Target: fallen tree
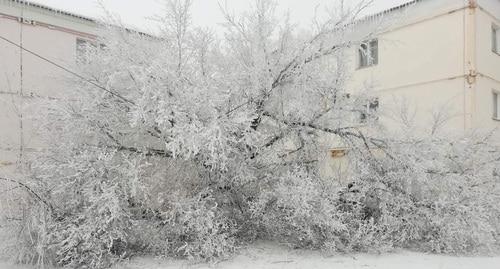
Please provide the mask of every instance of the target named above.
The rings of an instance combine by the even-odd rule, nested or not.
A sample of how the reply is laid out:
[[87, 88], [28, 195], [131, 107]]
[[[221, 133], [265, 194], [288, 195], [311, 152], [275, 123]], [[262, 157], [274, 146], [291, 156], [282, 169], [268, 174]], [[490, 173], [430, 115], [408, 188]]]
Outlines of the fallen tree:
[[[221, 42], [209, 31], [193, 28], [189, 23], [189, 1], [167, 1], [167, 12], [162, 19], [162, 37], [156, 38], [111, 28], [96, 45], [86, 45], [81, 72], [95, 83], [75, 83], [79, 95], [62, 100], [48, 100], [39, 121], [50, 147], [32, 158], [23, 185], [30, 195], [19, 221], [21, 228], [17, 234], [19, 259], [24, 262], [47, 263], [76, 267], [104, 268], [123, 258], [142, 253], [213, 260], [228, 257], [238, 246], [259, 238], [271, 238], [297, 247], [339, 251], [370, 251], [406, 247], [452, 253], [481, 251], [494, 248], [498, 242], [498, 211], [494, 206], [498, 201], [498, 153], [472, 137], [461, 139], [459, 143], [442, 147], [443, 140], [435, 136], [399, 139], [376, 132], [376, 115], [367, 114], [365, 107], [373, 98], [368, 89], [346, 89], [348, 52], [378, 33], [379, 27], [360, 32], [356, 25], [359, 15], [369, 2], [363, 2], [351, 9], [338, 8], [309, 35], [298, 35], [287, 21], [281, 22], [274, 17], [276, 3], [266, 0], [256, 1], [253, 11], [239, 18], [226, 10], [226, 38]], [[332, 142], [348, 147], [353, 169], [347, 176], [348, 185], [343, 185], [332, 175], [321, 175], [321, 162]], [[469, 163], [465, 156], [473, 156], [483, 164]]]

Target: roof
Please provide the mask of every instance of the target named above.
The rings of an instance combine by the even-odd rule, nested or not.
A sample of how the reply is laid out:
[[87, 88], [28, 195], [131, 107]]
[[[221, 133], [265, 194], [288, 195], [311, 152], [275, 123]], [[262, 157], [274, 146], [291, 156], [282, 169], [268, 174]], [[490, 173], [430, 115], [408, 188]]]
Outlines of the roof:
[[[55, 8], [45, 5], [37, 3], [32, 1], [20, 0], [6, 0], [6, 1], [25, 5], [37, 8], [57, 14], [74, 18], [90, 22], [97, 22], [97, 20], [93, 18], [78, 14]], [[402, 0], [403, 3], [398, 5], [370, 15], [363, 17], [358, 21], [363, 21], [372, 19], [377, 18], [386, 14], [406, 8], [420, 2], [425, 1], [426, 0]]]
[[[32, 1], [20, 0], [4, 0], [5, 2], [9, 2], [21, 5], [24, 5], [46, 11], [54, 14], [68, 17], [90, 23], [98, 24], [103, 23], [97, 20], [97, 19], [81, 15], [63, 10], [54, 8], [49, 6], [37, 3]], [[127, 32], [136, 33], [142, 36], [154, 37], [153, 35], [137, 30], [127, 27], [117, 26], [123, 29], [127, 31]], [[71, 0], [74, 1], [76, 0]]]
[[30, 1], [20, 0], [5, 0], [8, 2], [16, 3], [20, 5], [24, 5], [33, 7], [47, 11], [56, 14], [64, 16], [72, 17], [73, 18], [83, 20], [89, 22], [96, 22], [96, 20], [92, 18], [77, 14], [62, 10], [51, 7], [41, 4]]
[[[78, 14], [55, 8], [45, 5], [37, 3], [32, 1], [22, 0], [3, 0], [5, 1], [33, 7], [53, 13], [57, 15], [67, 16], [73, 18], [93, 23], [98, 23], [97, 19]], [[393, 12], [401, 10], [427, 0], [401, 0], [401, 4], [395, 6], [381, 11], [370, 15], [365, 16], [353, 23], [356, 24], [376, 19]], [[133, 30], [127, 27], [127, 30], [144, 34], [142, 31], [137, 30]], [[146, 34], [148, 36], [151, 34]]]
[[363, 17], [356, 22], [356, 23], [363, 22], [375, 19], [377, 19], [387, 14], [397, 11], [402, 10], [406, 8], [427, 0], [406, 0], [408, 1], [403, 1], [403, 3], [395, 6], [376, 13]]

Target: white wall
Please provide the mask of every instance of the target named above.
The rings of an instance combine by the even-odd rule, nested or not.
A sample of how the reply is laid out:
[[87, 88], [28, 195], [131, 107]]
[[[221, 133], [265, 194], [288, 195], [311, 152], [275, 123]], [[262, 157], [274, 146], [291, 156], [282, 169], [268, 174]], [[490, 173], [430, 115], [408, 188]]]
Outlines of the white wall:
[[[19, 48], [0, 39], [0, 170], [13, 170], [18, 159], [21, 140], [26, 152], [37, 150], [43, 146], [37, 137], [32, 118], [36, 112], [33, 105], [40, 98], [59, 98], [71, 96], [77, 93], [71, 93], [70, 76], [66, 72], [43, 60], [27, 52], [22, 52], [23, 81], [22, 96], [20, 92], [20, 73], [21, 61]], [[0, 35], [20, 45], [20, 35], [22, 31], [23, 47], [69, 69], [74, 69], [77, 38], [92, 39], [97, 29], [93, 23], [89, 21], [47, 11], [2, 0], [0, 4]], [[28, 20], [37, 22], [34, 24], [21, 24], [17, 19], [21, 14], [21, 7], [23, 7], [23, 17]], [[23, 116], [21, 132], [20, 114]]]

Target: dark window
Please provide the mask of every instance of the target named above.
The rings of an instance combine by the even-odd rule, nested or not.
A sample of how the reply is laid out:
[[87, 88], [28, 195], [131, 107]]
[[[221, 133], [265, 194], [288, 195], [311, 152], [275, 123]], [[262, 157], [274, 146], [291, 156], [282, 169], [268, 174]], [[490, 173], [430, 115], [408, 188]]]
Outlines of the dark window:
[[85, 58], [87, 57], [88, 47], [90, 44], [87, 40], [79, 39], [77, 39], [76, 42], [76, 56], [77, 62], [81, 63], [84, 62]]
[[91, 41], [87, 40], [78, 38], [76, 41], [76, 59], [77, 63], [89, 63], [90, 59], [90, 54], [94, 49], [95, 51], [96, 45]]
[[497, 25], [492, 25], [492, 51], [498, 54], [500, 54], [500, 27], [496, 26]]
[[360, 120], [362, 123], [366, 122], [368, 118], [371, 118], [377, 120], [378, 118], [377, 113], [379, 106], [379, 99], [377, 98], [375, 98], [367, 102], [363, 110], [361, 111], [360, 116]]
[[500, 120], [500, 93], [494, 91], [493, 94], [492, 99], [493, 97], [493, 118], [497, 120]]
[[358, 52], [359, 64], [359, 68], [367, 67], [375, 65], [379, 64], [378, 63], [379, 54], [378, 49], [378, 42], [377, 38], [372, 40], [368, 41], [360, 45]]

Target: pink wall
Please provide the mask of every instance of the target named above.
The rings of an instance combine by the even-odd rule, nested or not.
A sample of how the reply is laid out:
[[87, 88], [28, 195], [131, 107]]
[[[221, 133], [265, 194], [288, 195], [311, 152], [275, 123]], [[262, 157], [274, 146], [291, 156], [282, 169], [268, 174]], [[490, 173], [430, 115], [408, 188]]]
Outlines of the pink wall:
[[[36, 101], [46, 97], [57, 98], [75, 95], [71, 90], [72, 77], [68, 73], [53, 65], [25, 51], [23, 52], [21, 61], [20, 48], [0, 39], [0, 170], [12, 170], [18, 157], [21, 143], [25, 146], [26, 153], [43, 147], [37, 139], [32, 117], [36, 110], [34, 105]], [[81, 29], [89, 29], [89, 24], [86, 20], [83, 26], [72, 18], [62, 26], [57, 25], [65, 17], [58, 16], [51, 18], [50, 14], [38, 14], [32, 10], [25, 13], [25, 18], [36, 20], [35, 25], [20, 23], [18, 11], [10, 6], [0, 6], [0, 36], [8, 39], [16, 44], [20, 44], [21, 32], [23, 47], [36, 53], [58, 64], [71, 69], [75, 68], [76, 44], [77, 38], [91, 39], [94, 35], [85, 33]], [[20, 70], [21, 62], [23, 69], [23, 85], [21, 96]], [[21, 132], [21, 113], [23, 117]], [[73, 29], [67, 26], [75, 25]]]

